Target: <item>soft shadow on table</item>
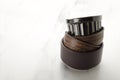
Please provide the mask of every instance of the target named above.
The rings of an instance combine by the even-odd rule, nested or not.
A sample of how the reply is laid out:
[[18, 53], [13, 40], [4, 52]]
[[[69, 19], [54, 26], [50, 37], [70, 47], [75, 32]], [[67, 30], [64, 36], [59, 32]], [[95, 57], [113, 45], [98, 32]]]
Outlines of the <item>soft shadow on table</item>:
[[91, 69], [87, 70], [79, 70], [71, 68], [67, 66], [63, 63], [61, 61], [61, 69], [60, 67], [61, 71], [61, 77], [66, 80], [66, 79], [69, 80], [99, 80], [100, 76], [99, 73], [100, 75], [100, 64], [97, 66]]

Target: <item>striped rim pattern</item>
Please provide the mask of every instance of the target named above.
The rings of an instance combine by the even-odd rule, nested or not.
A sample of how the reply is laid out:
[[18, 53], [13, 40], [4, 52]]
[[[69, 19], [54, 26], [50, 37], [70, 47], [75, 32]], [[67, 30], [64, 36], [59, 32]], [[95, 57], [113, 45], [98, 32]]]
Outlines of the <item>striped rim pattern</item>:
[[102, 29], [101, 24], [101, 16], [91, 16], [91, 17], [77, 18], [71, 19], [67, 19], [68, 28], [68, 32], [72, 35], [79, 36], [85, 36], [90, 35], [99, 31], [100, 31], [101, 27]]

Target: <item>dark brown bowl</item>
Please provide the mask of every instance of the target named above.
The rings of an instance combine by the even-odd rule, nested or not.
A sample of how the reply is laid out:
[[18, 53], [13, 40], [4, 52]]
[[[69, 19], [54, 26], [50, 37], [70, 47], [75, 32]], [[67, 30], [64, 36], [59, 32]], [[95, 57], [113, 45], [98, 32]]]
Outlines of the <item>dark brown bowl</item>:
[[99, 64], [101, 60], [102, 52], [103, 48], [103, 44], [98, 48], [94, 50], [86, 52], [84, 52], [76, 51], [72, 50], [64, 45], [63, 40], [62, 38], [61, 47], [61, 58], [64, 63], [71, 67], [76, 69], [83, 70], [89, 69]]

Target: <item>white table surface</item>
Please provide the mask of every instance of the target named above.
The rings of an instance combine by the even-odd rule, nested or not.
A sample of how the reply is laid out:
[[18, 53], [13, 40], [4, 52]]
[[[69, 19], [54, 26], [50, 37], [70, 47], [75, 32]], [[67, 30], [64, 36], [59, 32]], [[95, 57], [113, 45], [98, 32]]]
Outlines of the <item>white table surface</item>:
[[[120, 17], [119, 0], [110, 0], [112, 1], [105, 0], [107, 1], [101, 0], [98, 5], [99, 6], [95, 5], [97, 1], [92, 0], [92, 2], [87, 0], [70, 0], [65, 1], [63, 0], [0, 0], [0, 80], [120, 80], [120, 45]], [[103, 16], [103, 20], [102, 24], [105, 28], [104, 37], [104, 49], [101, 64], [96, 67], [93, 68], [89, 70], [80, 71], [72, 69], [70, 69], [63, 64], [60, 58], [60, 42], [61, 38], [64, 36], [64, 32], [68, 29], [67, 28], [64, 22], [66, 17], [68, 16], [68, 12], [73, 5], [74, 7], [78, 5], [84, 5], [84, 7], [81, 6], [81, 7], [77, 9], [83, 8], [88, 9], [88, 14], [89, 12], [89, 6], [83, 4], [89, 4], [89, 3], [94, 5], [96, 6], [95, 11], [99, 8], [101, 9], [101, 12]], [[84, 14], [84, 9], [80, 9], [83, 11], [79, 11], [80, 14], [74, 14], [78, 16]]]

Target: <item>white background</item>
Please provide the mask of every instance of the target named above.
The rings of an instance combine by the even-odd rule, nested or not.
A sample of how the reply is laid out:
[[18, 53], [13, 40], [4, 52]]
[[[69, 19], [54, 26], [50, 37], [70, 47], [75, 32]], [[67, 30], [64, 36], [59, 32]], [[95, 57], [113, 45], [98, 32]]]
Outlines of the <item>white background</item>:
[[[120, 4], [119, 0], [65, 0], [11, 0], [0, 0], [0, 80], [120, 80], [120, 46], [119, 48], [120, 42]], [[66, 18], [70, 18], [77, 17], [93, 15], [98, 15], [98, 14], [102, 15], [102, 25], [103, 25], [105, 29], [104, 34], [104, 49], [101, 64], [96, 67], [89, 70], [81, 71], [70, 69], [64, 66], [60, 58], [60, 41], [63, 36], [64, 36], [64, 32], [68, 29], [67, 28], [65, 21]]]

